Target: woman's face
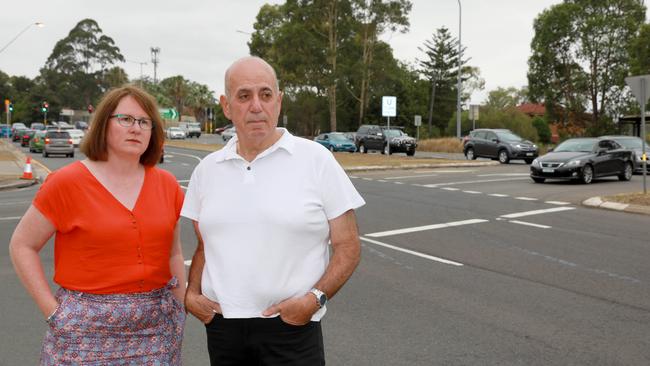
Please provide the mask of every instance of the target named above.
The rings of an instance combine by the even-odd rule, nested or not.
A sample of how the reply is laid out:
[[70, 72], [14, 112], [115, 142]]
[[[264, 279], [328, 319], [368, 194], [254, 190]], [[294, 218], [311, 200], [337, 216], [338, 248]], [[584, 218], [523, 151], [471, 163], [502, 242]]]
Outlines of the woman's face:
[[[120, 123], [120, 118], [111, 116], [108, 122], [107, 137], [107, 148], [109, 156], [139, 159], [142, 154], [146, 151], [151, 138], [152, 129], [143, 129], [137, 120], [130, 126], [125, 126]], [[126, 96], [119, 102], [112, 115], [121, 115], [123, 124], [126, 116], [130, 116], [137, 119], [147, 119], [150, 127], [153, 123], [150, 118], [134, 98], [130, 96]]]

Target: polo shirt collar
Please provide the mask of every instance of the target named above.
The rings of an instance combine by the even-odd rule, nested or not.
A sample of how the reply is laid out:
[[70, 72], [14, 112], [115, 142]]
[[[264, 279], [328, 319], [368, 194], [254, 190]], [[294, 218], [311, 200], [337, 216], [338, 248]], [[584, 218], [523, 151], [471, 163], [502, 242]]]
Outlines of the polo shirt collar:
[[[259, 154], [254, 160], [257, 160], [274, 152], [280, 149], [286, 150], [289, 154], [293, 154], [295, 150], [295, 138], [286, 128], [276, 127], [276, 130], [281, 131], [282, 135], [278, 141], [277, 141], [271, 146]], [[236, 159], [240, 160], [244, 159], [237, 153], [237, 143], [238, 139], [237, 135], [234, 135], [221, 150], [222, 154], [217, 154], [214, 160], [218, 163], [228, 160], [232, 160]]]

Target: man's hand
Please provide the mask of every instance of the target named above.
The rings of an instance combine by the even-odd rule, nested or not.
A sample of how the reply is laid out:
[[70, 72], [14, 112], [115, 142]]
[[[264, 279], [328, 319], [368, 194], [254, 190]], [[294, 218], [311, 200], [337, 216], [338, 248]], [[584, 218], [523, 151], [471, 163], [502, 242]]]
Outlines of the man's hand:
[[198, 294], [192, 291], [187, 291], [185, 298], [185, 306], [187, 311], [193, 315], [198, 319], [205, 324], [210, 323], [214, 317], [216, 313], [221, 313], [221, 308], [219, 304], [210, 300], [206, 297], [201, 294]]
[[313, 294], [307, 293], [301, 297], [288, 299], [281, 302], [270, 307], [263, 312], [262, 315], [267, 317], [277, 313], [279, 313], [281, 318], [285, 323], [298, 326], [306, 324], [310, 321], [313, 314], [319, 309], [317, 300]]

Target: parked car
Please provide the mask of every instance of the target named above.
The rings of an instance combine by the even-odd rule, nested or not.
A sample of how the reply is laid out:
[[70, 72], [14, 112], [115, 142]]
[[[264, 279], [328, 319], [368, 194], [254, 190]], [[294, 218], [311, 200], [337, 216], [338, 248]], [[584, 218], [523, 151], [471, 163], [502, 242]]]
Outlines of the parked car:
[[319, 135], [314, 138], [314, 140], [328, 149], [333, 152], [346, 151], [352, 153], [356, 151], [356, 146], [353, 141], [349, 139], [342, 133], [334, 132], [329, 133], [324, 133]]
[[521, 159], [530, 164], [534, 159], [538, 157], [538, 147], [530, 141], [526, 140], [506, 129], [477, 129], [472, 131], [464, 141], [463, 151], [468, 160], [473, 160], [478, 157], [482, 157], [496, 159], [503, 164], [507, 164], [510, 160]]
[[7, 138], [11, 137], [11, 129], [9, 125], [7, 124], [0, 124], [0, 138], [5, 137]]
[[221, 133], [222, 139], [223, 137], [224, 142], [228, 142], [232, 137], [236, 135], [236, 129], [234, 126], [225, 130]]
[[70, 134], [72, 140], [75, 147], [78, 147], [85, 134], [82, 130], [76, 129], [71, 129], [66, 131]]
[[178, 127], [185, 133], [185, 136], [191, 138], [191, 137], [195, 137], [199, 138], [201, 134], [201, 128], [200, 123], [196, 122], [180, 122]]
[[[643, 167], [642, 154], [643, 156], [642, 142], [641, 138], [634, 136], [612, 135], [610, 136], [602, 136], [599, 138], [610, 139], [615, 141], [625, 148], [634, 151], [634, 172], [643, 174]], [[650, 143], [646, 141], [646, 155], [650, 155]], [[646, 173], [650, 174], [650, 165], [648, 161], [646, 161]]]
[[43, 157], [47, 157], [51, 154], [63, 154], [70, 157], [74, 157], [74, 147], [73, 142], [68, 131], [64, 130], [51, 130], [46, 132], [45, 139], [43, 149], [42, 151]]
[[630, 150], [625, 149], [614, 140], [594, 138], [573, 138], [563, 142], [550, 152], [534, 160], [530, 167], [531, 177], [535, 183], [542, 183], [547, 179], [554, 179], [577, 180], [585, 184], [591, 183], [594, 178], [609, 176], [618, 176], [619, 180], [628, 181], [632, 178], [634, 153]]
[[32, 124], [30, 126], [31, 129], [36, 130], [45, 130], [45, 125], [43, 123], [37, 122], [32, 122]]
[[364, 153], [373, 150], [379, 151], [383, 154], [389, 153], [390, 148], [390, 154], [397, 152], [403, 152], [410, 156], [414, 156], [417, 146], [415, 138], [409, 136], [402, 131], [400, 127], [393, 127], [389, 128], [385, 126], [371, 125], [361, 125], [356, 133], [356, 139], [355, 143], [359, 152]]
[[36, 131], [32, 129], [28, 129], [26, 130], [22, 130], [21, 139], [20, 139], [22, 148], [23, 147], [27, 147], [29, 144], [30, 139], [33, 137]]
[[184, 131], [182, 130], [178, 127], [169, 127], [166, 132], [166, 134], [167, 138], [172, 139], [185, 139], [186, 136]]
[[44, 130], [38, 130], [30, 140], [29, 145], [29, 151], [32, 152], [42, 152], [44, 146], [46, 133], [48, 133]]
[[89, 127], [87, 122], [83, 121], [76, 121], [74, 125], [75, 128], [84, 131], [86, 131], [88, 128]]
[[234, 126], [233, 125], [232, 123], [227, 124], [227, 125], [215, 128], [214, 133], [221, 135], [225, 130], [230, 128]]

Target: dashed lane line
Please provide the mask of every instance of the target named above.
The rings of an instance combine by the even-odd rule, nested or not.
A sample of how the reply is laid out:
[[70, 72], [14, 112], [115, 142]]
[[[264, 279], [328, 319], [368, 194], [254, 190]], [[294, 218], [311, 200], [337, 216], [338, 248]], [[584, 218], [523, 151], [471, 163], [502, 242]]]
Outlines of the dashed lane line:
[[462, 191], [462, 192], [470, 194], [482, 194], [482, 192], [477, 191], [466, 190]]
[[442, 258], [429, 255], [419, 252], [403, 248], [385, 243], [363, 237], [359, 239], [365, 242], [377, 245], [398, 251], [416, 256], [422, 258], [438, 262], [455, 266], [463, 266], [463, 264], [458, 262], [453, 261]]
[[550, 226], [544, 225], [527, 222], [523, 221], [515, 220], [509, 220], [508, 222], [521, 225], [539, 228], [545, 229], [549, 229], [552, 227]]
[[539, 200], [537, 198], [525, 197], [514, 197], [514, 199], [526, 201], [535, 201]]
[[524, 178], [519, 178], [513, 177], [515, 178], [496, 179], [476, 180], [467, 181], [451, 182], [434, 184], [430, 184], [424, 185], [425, 187], [430, 188], [435, 188], [443, 186], [457, 185], [466, 184], [471, 184], [484, 183], [497, 182], [529, 179], [528, 177]]
[[491, 194], [488, 194], [489, 196], [503, 198], [508, 197], [510, 196], [506, 194], [502, 194], [495, 193]]
[[545, 203], [555, 205], [568, 205], [572, 204], [570, 202], [556, 201], [545, 201]]
[[23, 217], [21, 216], [15, 216], [13, 217], [0, 217], [0, 221], [6, 221], [19, 220]]
[[446, 223], [429, 225], [407, 228], [366, 234], [366, 236], [375, 238], [402, 234], [409, 233], [439, 229], [444, 228], [460, 226], [480, 223], [489, 222], [489, 220], [479, 219], [469, 219], [471, 220], [466, 220]]
[[453, 191], [457, 191], [461, 190], [458, 188], [448, 187], [445, 187], [441, 188], [442, 190]]

